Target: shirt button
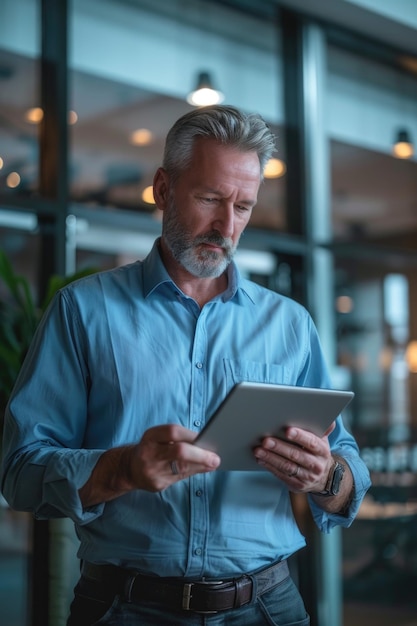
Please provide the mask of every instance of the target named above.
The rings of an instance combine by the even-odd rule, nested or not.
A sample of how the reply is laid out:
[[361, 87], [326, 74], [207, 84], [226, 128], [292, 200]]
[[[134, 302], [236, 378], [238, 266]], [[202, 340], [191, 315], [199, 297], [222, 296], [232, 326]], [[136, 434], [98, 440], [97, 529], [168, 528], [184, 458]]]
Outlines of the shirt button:
[[202, 550], [201, 548], [197, 548], [198, 549], [195, 549], [194, 553], [196, 554], [194, 555], [200, 556], [202, 554]]
[[202, 490], [198, 489], [196, 492], [196, 496], [198, 497], [201, 497], [202, 495]]
[[195, 420], [194, 422], [194, 426], [196, 427], [200, 427], [201, 423], [201, 421], [199, 420]]
[[204, 366], [203, 365], [201, 362], [197, 362], [196, 365], [197, 368], [200, 369]]

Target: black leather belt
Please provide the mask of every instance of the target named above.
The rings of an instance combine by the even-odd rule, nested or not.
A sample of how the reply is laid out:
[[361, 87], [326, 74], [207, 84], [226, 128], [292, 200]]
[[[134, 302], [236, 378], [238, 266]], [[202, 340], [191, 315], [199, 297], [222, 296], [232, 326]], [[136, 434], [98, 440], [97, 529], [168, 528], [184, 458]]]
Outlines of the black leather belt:
[[251, 602], [254, 595], [258, 596], [275, 586], [289, 576], [289, 571], [287, 561], [281, 561], [260, 571], [243, 575], [237, 578], [224, 580], [193, 580], [174, 578], [164, 578], [143, 575], [131, 570], [111, 565], [99, 565], [83, 562], [81, 572], [84, 578], [102, 584], [109, 594], [120, 595], [128, 602], [140, 603], [144, 601], [154, 601], [170, 609], [208, 613], [216, 612], [240, 607]]

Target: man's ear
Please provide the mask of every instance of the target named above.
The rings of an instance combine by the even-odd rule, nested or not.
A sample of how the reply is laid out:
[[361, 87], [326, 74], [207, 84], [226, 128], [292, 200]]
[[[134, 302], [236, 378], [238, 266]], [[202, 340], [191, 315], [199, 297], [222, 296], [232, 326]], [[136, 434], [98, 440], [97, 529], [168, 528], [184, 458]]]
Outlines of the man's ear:
[[157, 208], [163, 211], [166, 207], [168, 202], [169, 190], [169, 180], [167, 172], [161, 166], [156, 172], [153, 181], [153, 192], [154, 198]]

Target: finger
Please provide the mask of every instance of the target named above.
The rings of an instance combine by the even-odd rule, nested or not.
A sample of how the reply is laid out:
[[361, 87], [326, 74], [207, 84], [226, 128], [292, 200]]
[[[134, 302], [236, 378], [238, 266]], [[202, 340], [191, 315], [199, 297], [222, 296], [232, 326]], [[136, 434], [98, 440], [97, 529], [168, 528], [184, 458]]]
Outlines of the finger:
[[263, 467], [271, 472], [290, 487], [299, 490], [303, 480], [304, 473], [304, 469], [302, 465], [289, 460], [284, 457], [280, 457], [273, 453], [268, 453], [265, 449], [259, 448], [255, 450], [255, 456], [257, 460]]
[[149, 428], [143, 435], [143, 440], [147, 441], [151, 441], [159, 443], [167, 443], [184, 441], [191, 443], [196, 439], [197, 433], [177, 424], [165, 424], [163, 425]]
[[302, 429], [291, 427], [286, 430], [286, 438], [289, 443], [295, 444], [304, 450], [314, 454], [315, 455], [324, 453], [328, 447], [327, 437], [320, 437], [309, 431]]
[[269, 437], [262, 441], [262, 446], [255, 448], [254, 453], [259, 462], [266, 466], [273, 471], [276, 470], [285, 477], [289, 476], [295, 472], [297, 466], [301, 467], [303, 479], [310, 479], [320, 473], [325, 458], [329, 456], [329, 446], [322, 439], [305, 431], [301, 431], [301, 436], [294, 434], [296, 437], [296, 442], [292, 442], [287, 439], [282, 440]]
[[175, 461], [180, 474], [185, 474], [189, 475], [197, 473], [212, 471], [220, 465], [221, 459], [216, 453], [198, 447], [186, 442], [177, 442], [170, 445], [168, 450], [170, 459]]
[[142, 462], [149, 476], [164, 476], [169, 479], [170, 483], [198, 473], [206, 473], [217, 469], [220, 463], [220, 458], [213, 452], [198, 447], [192, 444], [196, 437], [196, 433], [182, 426], [173, 424], [151, 427], [145, 433], [139, 445], [141, 452]]

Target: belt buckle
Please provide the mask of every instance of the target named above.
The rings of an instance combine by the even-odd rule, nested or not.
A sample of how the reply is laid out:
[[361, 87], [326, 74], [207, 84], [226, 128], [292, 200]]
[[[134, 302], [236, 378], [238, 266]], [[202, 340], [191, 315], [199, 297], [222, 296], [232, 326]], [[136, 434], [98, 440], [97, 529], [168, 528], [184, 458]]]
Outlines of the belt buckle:
[[182, 609], [187, 611], [190, 610], [190, 601], [192, 597], [192, 595], [191, 591], [194, 584], [195, 583], [185, 583], [183, 587], [182, 602]]
[[196, 582], [184, 583], [183, 587], [182, 602], [182, 609], [186, 611], [193, 611], [200, 614], [215, 614], [219, 611], [198, 611], [190, 608], [190, 603], [192, 596], [192, 587], [197, 584], [202, 585], [219, 585], [223, 584], [223, 581], [207, 581], [203, 579], [203, 580]]

